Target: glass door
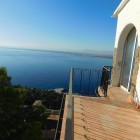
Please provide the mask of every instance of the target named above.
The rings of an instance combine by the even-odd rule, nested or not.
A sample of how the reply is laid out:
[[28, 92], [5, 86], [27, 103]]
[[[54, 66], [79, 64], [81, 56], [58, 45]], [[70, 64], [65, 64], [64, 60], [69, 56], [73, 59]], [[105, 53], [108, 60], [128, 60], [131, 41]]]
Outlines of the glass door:
[[129, 86], [131, 74], [131, 69], [133, 65], [132, 62], [133, 64], [133, 56], [135, 49], [135, 44], [136, 30], [137, 29], [133, 28], [128, 35], [127, 39], [126, 40], [124, 51], [123, 66], [122, 71], [123, 69], [122, 73], [122, 77], [121, 84], [124, 88], [129, 89]]

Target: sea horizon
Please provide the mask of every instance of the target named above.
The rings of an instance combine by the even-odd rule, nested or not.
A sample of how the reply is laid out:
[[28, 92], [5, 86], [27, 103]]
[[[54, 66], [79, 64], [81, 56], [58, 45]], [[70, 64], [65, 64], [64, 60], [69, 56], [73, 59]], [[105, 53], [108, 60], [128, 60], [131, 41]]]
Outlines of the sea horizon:
[[89, 50], [85, 50], [85, 52], [79, 51], [69, 51], [55, 50], [40, 49], [25, 48], [20, 48], [16, 47], [18, 48], [14, 47], [4, 47], [0, 46], [0, 48], [7, 49], [15, 49], [20, 50], [35, 51], [47, 52], [58, 53], [62, 53], [71, 54], [84, 56], [99, 57], [108, 58], [112, 59], [113, 57], [113, 51], [111, 50], [105, 50], [106, 52], [108, 51], [110, 52], [106, 54], [105, 52], [103, 55], [104, 50], [90, 50], [90, 52], [87, 51]]

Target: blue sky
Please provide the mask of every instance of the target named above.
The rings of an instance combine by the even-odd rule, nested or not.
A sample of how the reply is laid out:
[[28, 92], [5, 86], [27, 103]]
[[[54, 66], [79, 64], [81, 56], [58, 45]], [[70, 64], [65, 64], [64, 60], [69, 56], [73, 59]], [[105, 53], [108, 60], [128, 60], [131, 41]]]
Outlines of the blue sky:
[[114, 44], [117, 20], [112, 18], [111, 17], [114, 11], [120, 2], [122, 0], [0, 0], [0, 46], [5, 47], [24, 48], [37, 49], [67, 51], [81, 51], [104, 50], [113, 50]]

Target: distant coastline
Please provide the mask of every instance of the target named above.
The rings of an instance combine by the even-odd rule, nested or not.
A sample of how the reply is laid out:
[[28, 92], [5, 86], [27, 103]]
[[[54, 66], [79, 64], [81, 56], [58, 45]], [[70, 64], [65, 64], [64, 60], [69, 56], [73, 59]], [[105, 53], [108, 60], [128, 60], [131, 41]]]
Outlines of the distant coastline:
[[108, 58], [112, 59], [114, 57], [111, 55], [106, 55], [100, 54], [88, 53], [74, 52], [58, 51], [45, 51], [48, 52], [61, 53], [70, 54], [75, 55], [86, 56], [97, 57]]
[[0, 47], [0, 48], [7, 49], [13, 49], [20, 50], [35, 51], [47, 52], [56, 53], [60, 53], [69, 54], [76, 55], [85, 56], [96, 57], [107, 58], [112, 59], [113, 57], [113, 55], [109, 54], [101, 54], [97, 53], [99, 54], [95, 53], [89, 53], [79, 52], [65, 51], [50, 50], [46, 50], [34, 49], [20, 48], [16, 48], [12, 47], [14, 48], [8, 47]]

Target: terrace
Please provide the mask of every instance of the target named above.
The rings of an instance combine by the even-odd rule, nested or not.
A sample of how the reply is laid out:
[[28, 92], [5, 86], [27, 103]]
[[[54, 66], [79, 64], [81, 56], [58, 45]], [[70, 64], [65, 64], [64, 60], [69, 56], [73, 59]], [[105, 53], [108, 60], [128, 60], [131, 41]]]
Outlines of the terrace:
[[139, 109], [135, 109], [137, 108], [129, 102], [129, 94], [120, 88], [118, 87], [114, 87], [110, 85], [108, 86], [109, 81], [110, 75], [108, 75], [103, 69], [101, 78], [100, 76], [101, 81], [100, 81], [102, 89], [103, 90], [98, 90], [98, 95], [100, 95], [95, 97], [91, 96], [84, 96], [79, 94], [75, 95], [72, 91], [73, 87], [73, 70], [71, 70], [70, 79], [69, 93], [66, 97], [65, 102], [63, 117], [61, 130], [59, 132], [59, 137], [56, 137], [56, 139], [67, 140], [94, 140], [92, 139], [101, 140], [135, 140], [139, 140], [140, 136], [139, 129], [140, 131], [140, 113]]

